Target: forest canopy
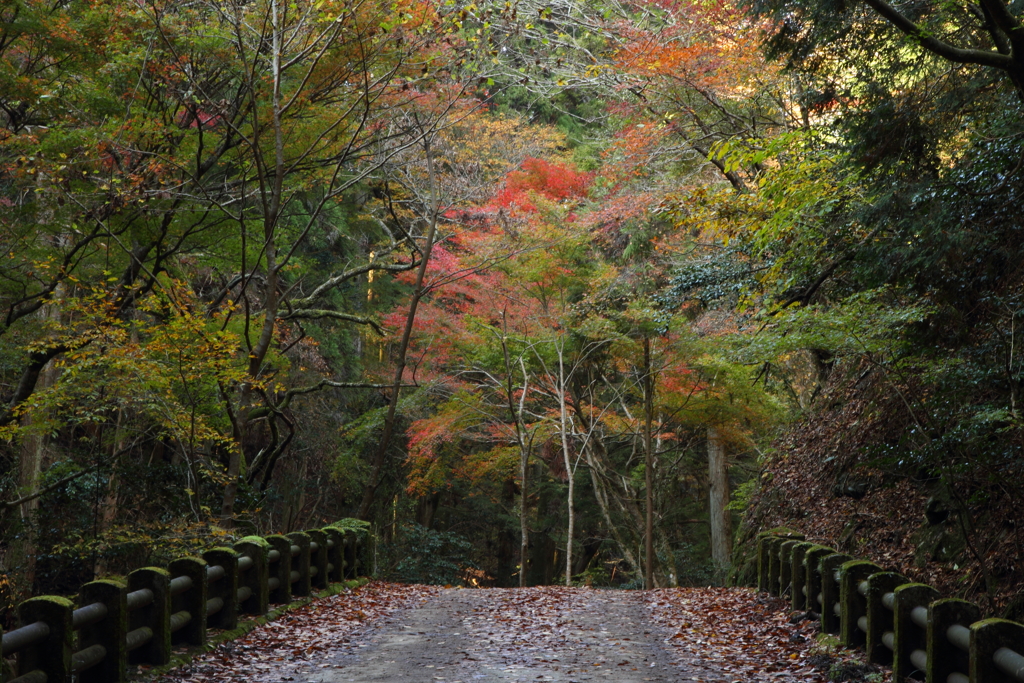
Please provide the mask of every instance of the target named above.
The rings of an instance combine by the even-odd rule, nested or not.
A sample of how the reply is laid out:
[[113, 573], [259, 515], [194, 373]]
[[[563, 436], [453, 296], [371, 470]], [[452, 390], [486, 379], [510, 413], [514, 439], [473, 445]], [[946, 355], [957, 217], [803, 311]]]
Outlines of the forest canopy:
[[[642, 587], [723, 582], [743, 579], [743, 544], [768, 524], [799, 525], [811, 503], [788, 494], [783, 473], [799, 459], [829, 497], [902, 486], [953, 509], [964, 549], [954, 558], [903, 556], [901, 571], [960, 578], [960, 593], [1008, 603], [1022, 582], [1021, 490], [1021, 355], [1015, 319], [1023, 312], [1020, 203], [1024, 185], [1024, 29], [1020, 4], [981, 0], [977, 5], [837, 3], [824, 0], [521, 2], [438, 0], [203, 0], [193, 3], [0, 0], [0, 549], [6, 601], [143, 565], [220, 536], [288, 531], [352, 517], [369, 523], [375, 573], [399, 579], [508, 585], [575, 583]], [[919, 529], [914, 516], [871, 552], [892, 553]], [[855, 527], [843, 543], [869, 538], [869, 527]]]

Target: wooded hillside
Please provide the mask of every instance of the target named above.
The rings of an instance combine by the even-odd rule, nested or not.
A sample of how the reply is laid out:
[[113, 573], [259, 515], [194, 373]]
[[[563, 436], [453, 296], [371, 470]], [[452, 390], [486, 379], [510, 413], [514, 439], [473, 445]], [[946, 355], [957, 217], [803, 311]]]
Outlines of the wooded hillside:
[[1024, 365], [1015, 323], [1024, 312], [1021, 203], [1024, 192], [1024, 9], [996, 0], [965, 6], [776, 0], [766, 2], [357, 0], [145, 2], [0, 0], [0, 558], [5, 606], [30, 593], [67, 591], [93, 576], [122, 573], [229, 535], [286, 531], [342, 520], [369, 533], [374, 573], [403, 581], [500, 585], [571, 583], [641, 587], [715, 584], [743, 574], [742, 560], [757, 532], [782, 525], [1021, 618], [1024, 583], [1024, 465], [1020, 405]]

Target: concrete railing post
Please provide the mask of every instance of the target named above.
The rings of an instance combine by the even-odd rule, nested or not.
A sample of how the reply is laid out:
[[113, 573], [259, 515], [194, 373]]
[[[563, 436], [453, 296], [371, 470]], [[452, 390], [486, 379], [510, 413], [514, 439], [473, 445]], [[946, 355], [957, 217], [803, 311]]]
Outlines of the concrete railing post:
[[298, 554], [293, 556], [292, 572], [298, 572], [298, 576], [292, 584], [292, 596], [305, 597], [311, 595], [310, 558], [310, 536], [304, 532], [294, 532], [287, 535], [293, 545], [299, 548]]
[[768, 534], [763, 534], [758, 540], [758, 570], [757, 589], [761, 592], [770, 592], [769, 581], [770, 553], [771, 542], [773, 537]]
[[267, 541], [258, 536], [248, 536], [235, 543], [234, 548], [239, 555], [250, 559], [253, 565], [244, 571], [239, 570], [238, 589], [248, 588], [250, 593], [248, 597], [239, 601], [239, 609], [243, 614], [258, 615], [266, 614], [269, 609], [269, 565], [268, 554], [271, 546]]
[[862, 560], [853, 560], [843, 564], [840, 569], [841, 574], [840, 591], [841, 614], [840, 629], [840, 641], [846, 647], [865, 646], [867, 641], [867, 628], [860, 628], [860, 620], [867, 617], [867, 598], [859, 589], [860, 583], [867, 580], [870, 575], [883, 571], [880, 567], [870, 562]]
[[816, 545], [806, 551], [804, 556], [806, 592], [807, 598], [806, 607], [810, 611], [821, 613], [822, 609], [822, 604], [819, 597], [822, 591], [822, 576], [820, 564], [823, 558], [837, 553], [832, 549], [822, 545]]
[[128, 653], [128, 662], [132, 664], [144, 663], [157, 666], [167, 664], [171, 657], [171, 633], [170, 628], [171, 600], [169, 590], [170, 574], [165, 568], [147, 567], [131, 572], [128, 576], [128, 592], [147, 589], [153, 593], [153, 602], [128, 612], [128, 632], [141, 628], [148, 628], [152, 630], [152, 638], [146, 643]]
[[835, 610], [840, 601], [840, 585], [834, 578], [834, 574], [842, 564], [854, 559], [848, 555], [844, 554], [833, 554], [822, 558], [820, 565], [822, 605], [820, 609], [822, 632], [835, 634], [840, 632], [840, 616]]
[[[224, 571], [224, 575], [214, 580], [207, 580], [207, 628], [213, 628], [225, 630], [233, 629], [237, 626], [238, 558], [237, 552], [231, 548], [222, 547], [210, 549], [202, 554], [209, 567], [222, 566]], [[219, 601], [220, 607], [215, 611], [211, 610]]]
[[[328, 538], [324, 532], [320, 530], [310, 530], [306, 532], [312, 543], [316, 544], [317, 548], [315, 552], [311, 550], [310, 558], [311, 568], [311, 583], [312, 587], [321, 590], [325, 588], [329, 585], [329, 579], [327, 567], [328, 563], [328, 553], [327, 542]], [[316, 572], [312, 573], [312, 568], [316, 568]]]
[[957, 625], [967, 627], [981, 618], [980, 609], [973, 603], [957, 599], [940, 599], [931, 603], [928, 608], [927, 649], [928, 663], [926, 674], [926, 681], [946, 682], [951, 673], [957, 672], [967, 675], [970, 667], [968, 652], [952, 644], [948, 637], [948, 631], [951, 626]]
[[781, 571], [780, 552], [782, 543], [786, 542], [789, 539], [773, 536], [769, 548], [769, 563], [768, 592], [772, 595], [781, 595]]
[[785, 596], [791, 594], [792, 590], [792, 552], [795, 546], [802, 542], [797, 540], [784, 540], [779, 547], [779, 596]]
[[18, 654], [18, 669], [20, 676], [37, 669], [43, 671], [46, 675], [47, 683], [65, 683], [71, 681], [72, 673], [72, 653], [74, 638], [72, 623], [73, 603], [66, 598], [50, 596], [40, 596], [24, 601], [19, 606], [19, 618], [22, 625], [28, 625], [42, 620], [49, 628], [49, 635], [44, 641], [24, 649]]
[[269, 576], [269, 602], [273, 604], [287, 603], [291, 601], [292, 587], [290, 576], [292, 568], [291, 541], [287, 536], [279, 535], [266, 536], [271, 552], [276, 551], [278, 558], [270, 563]]
[[126, 588], [124, 584], [109, 580], [98, 580], [86, 584], [81, 587], [78, 600], [80, 608], [96, 603], [102, 603], [106, 608], [107, 614], [98, 621], [82, 626], [79, 631], [77, 650], [81, 651], [96, 645], [101, 646], [107, 653], [99, 663], [80, 672], [77, 679], [81, 683], [121, 683], [127, 679], [127, 655], [126, 651], [127, 615]]
[[345, 533], [345, 544], [346, 578], [351, 579], [356, 578], [357, 565], [356, 548], [356, 535], [350, 531]]
[[867, 623], [866, 646], [868, 661], [872, 663], [888, 665], [893, 662], [893, 651], [886, 646], [883, 639], [885, 633], [894, 633], [894, 610], [886, 606], [883, 602], [883, 597], [889, 593], [893, 593], [896, 587], [907, 583], [907, 579], [898, 573], [890, 572], [879, 572], [868, 577], [867, 606]]
[[332, 545], [328, 550], [328, 563], [333, 566], [329, 573], [329, 582], [339, 582], [344, 580], [345, 565], [344, 550], [344, 534], [338, 529], [331, 527], [326, 527], [323, 530], [328, 539], [332, 541]]
[[791, 549], [791, 567], [790, 571], [791, 581], [791, 610], [803, 610], [810, 609], [810, 597], [807, 593], [806, 576], [806, 567], [804, 562], [806, 551], [816, 546], [808, 542], [799, 542]]
[[925, 584], [904, 584], [894, 589], [894, 656], [892, 665], [894, 681], [904, 681], [916, 672], [924, 674], [912, 661], [911, 655], [916, 650], [927, 652], [927, 630], [914, 621], [911, 614], [915, 608], [925, 608], [940, 597], [938, 591]]
[[[1018, 655], [1024, 654], [1024, 624], [1001, 619], [986, 619], [970, 625], [970, 682], [975, 683], [1013, 683], [1014, 679], [1007, 673], [996, 665], [994, 658], [999, 651], [1004, 648], [1010, 649]], [[1024, 673], [1023, 669], [1018, 674], [1017, 680]], [[1019, 662], [1015, 662], [1012, 666], [1020, 666]]]
[[[187, 557], [174, 560], [168, 566], [171, 575], [172, 587], [171, 607], [172, 619], [187, 612], [188, 620], [180, 628], [172, 629], [172, 643], [183, 643], [196, 646], [204, 646], [206, 642], [207, 576], [206, 578], [207, 564], [203, 559]], [[188, 588], [176, 594], [173, 588], [174, 581], [180, 577], [188, 577], [191, 583]]]

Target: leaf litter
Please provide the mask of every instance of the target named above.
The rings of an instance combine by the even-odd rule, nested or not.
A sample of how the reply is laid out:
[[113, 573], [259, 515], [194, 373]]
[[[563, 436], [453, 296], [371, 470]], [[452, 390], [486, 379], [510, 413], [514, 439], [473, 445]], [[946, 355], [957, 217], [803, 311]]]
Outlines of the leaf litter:
[[[376, 642], [367, 636], [409, 628], [408, 610], [430, 603], [443, 616], [422, 612], [428, 622], [455, 620], [450, 624], [435, 624], [458, 651], [452, 662], [442, 662], [442, 653], [428, 645], [422, 662], [410, 657], [404, 664], [431, 669], [435, 680], [452, 680], [441, 666], [465, 681], [489, 670], [493, 680], [515, 680], [533, 670], [530, 680], [600, 680], [688, 681], [730, 683], [737, 681], [823, 683], [830, 680], [864, 680], [868, 673], [874, 681], [890, 681], [890, 672], [860, 665], [863, 653], [822, 646], [816, 640], [819, 630], [817, 620], [789, 612], [787, 601], [743, 588], [682, 588], [645, 591], [615, 591], [547, 586], [522, 589], [450, 589], [374, 581], [360, 588], [316, 600], [221, 646], [162, 677], [164, 683], [319, 681], [333, 669], [342, 668], [358, 676], [362, 654]], [[341, 668], [341, 654], [351, 663]], [[853, 679], [846, 672], [863, 671]]]

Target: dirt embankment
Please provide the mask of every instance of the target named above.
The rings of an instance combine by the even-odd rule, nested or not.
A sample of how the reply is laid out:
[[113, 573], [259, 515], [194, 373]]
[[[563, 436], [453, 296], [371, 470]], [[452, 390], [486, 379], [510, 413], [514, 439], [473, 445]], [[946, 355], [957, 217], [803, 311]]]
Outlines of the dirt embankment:
[[[776, 442], [761, 471], [759, 484], [738, 534], [737, 557], [740, 580], [751, 578], [753, 542], [758, 532], [783, 526], [804, 533], [809, 541], [819, 542], [937, 588], [946, 596], [974, 600], [987, 615], [1024, 620], [1024, 497], [1019, 496], [1024, 480], [993, 470], [988, 463], [951, 453], [947, 461], [933, 454], [930, 460], [915, 462], [909, 442], [919, 427], [905, 388], [894, 385], [876, 369], [866, 366], [837, 368], [807, 417], [792, 426]], [[1018, 458], [1006, 471], [1022, 469]]]

